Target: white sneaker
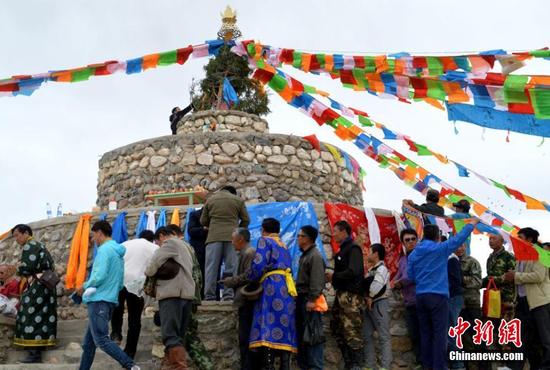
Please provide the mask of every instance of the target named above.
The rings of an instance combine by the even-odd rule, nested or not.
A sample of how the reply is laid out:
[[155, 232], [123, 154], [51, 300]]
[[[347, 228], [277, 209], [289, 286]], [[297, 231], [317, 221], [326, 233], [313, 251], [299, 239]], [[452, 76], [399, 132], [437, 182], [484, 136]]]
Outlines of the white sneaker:
[[140, 370], [140, 367], [136, 365], [135, 365], [129, 370]]

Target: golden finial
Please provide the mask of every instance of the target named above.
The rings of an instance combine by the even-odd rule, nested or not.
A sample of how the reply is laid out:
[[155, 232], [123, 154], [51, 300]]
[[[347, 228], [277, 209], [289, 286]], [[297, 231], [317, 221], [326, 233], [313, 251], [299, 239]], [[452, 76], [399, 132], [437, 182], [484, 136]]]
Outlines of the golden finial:
[[218, 38], [222, 39], [226, 41], [232, 40], [237, 38], [242, 35], [236, 24], [237, 18], [237, 12], [235, 11], [228, 5], [223, 13], [220, 13], [222, 20], [222, 26], [218, 32]]
[[235, 11], [228, 5], [223, 13], [220, 13], [224, 22], [227, 21], [231, 21], [236, 22], [236, 20], [237, 12]]

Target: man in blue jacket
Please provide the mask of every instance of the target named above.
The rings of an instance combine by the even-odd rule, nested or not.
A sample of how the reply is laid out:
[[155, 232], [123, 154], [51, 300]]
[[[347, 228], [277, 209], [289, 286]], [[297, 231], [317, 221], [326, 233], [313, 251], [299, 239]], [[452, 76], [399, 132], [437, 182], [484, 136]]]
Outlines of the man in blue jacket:
[[446, 353], [447, 349], [447, 338], [449, 310], [449, 289], [447, 263], [449, 256], [465, 242], [479, 221], [476, 219], [467, 225], [455, 236], [444, 242], [440, 242], [440, 231], [437, 225], [424, 225], [424, 238], [415, 248], [408, 258], [408, 276], [416, 285], [416, 301], [419, 324], [421, 331], [421, 347], [422, 361], [424, 368], [436, 370], [447, 369]]
[[92, 227], [91, 239], [100, 246], [94, 261], [92, 271], [89, 278], [77, 292], [82, 295], [83, 301], [88, 307], [89, 322], [82, 346], [83, 350], [79, 370], [91, 370], [97, 346], [118, 362], [124, 369], [139, 370], [132, 359], [114, 342], [109, 338], [109, 324], [114, 309], [118, 303], [118, 295], [124, 284], [124, 261], [125, 247], [111, 239], [112, 229], [109, 223], [105, 221], [98, 221]]

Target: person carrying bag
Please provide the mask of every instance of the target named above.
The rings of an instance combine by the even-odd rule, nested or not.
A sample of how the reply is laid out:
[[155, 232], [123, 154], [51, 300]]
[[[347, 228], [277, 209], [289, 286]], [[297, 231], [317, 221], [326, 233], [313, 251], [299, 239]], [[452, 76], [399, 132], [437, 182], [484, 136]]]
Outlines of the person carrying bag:
[[499, 319], [501, 316], [501, 292], [497, 287], [492, 277], [490, 277], [488, 284], [483, 294], [483, 315], [486, 317]]

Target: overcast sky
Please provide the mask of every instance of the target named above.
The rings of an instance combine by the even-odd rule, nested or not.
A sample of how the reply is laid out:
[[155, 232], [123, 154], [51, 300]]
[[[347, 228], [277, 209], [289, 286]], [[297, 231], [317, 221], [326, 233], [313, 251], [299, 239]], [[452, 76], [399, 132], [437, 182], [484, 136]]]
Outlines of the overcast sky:
[[[29, 97], [0, 98], [0, 232], [20, 222], [29, 222], [45, 218], [47, 201], [55, 208], [60, 201], [65, 210], [88, 211], [95, 205], [98, 161], [103, 152], [143, 139], [170, 134], [168, 118], [172, 106], [188, 104], [190, 81], [203, 77], [204, 59], [191, 59], [186, 64], [161, 68], [134, 75], [119, 74], [75, 84], [49, 83]], [[510, 51], [534, 49], [548, 46], [550, 3], [544, 0], [500, 1], [392, 1], [287, 1], [267, 2], [233, 1], [229, 4], [238, 10], [238, 24], [245, 39], [257, 39], [269, 45], [315, 51], [340, 52], [452, 52], [479, 51], [502, 48]], [[82, 66], [113, 59], [123, 60], [200, 43], [215, 38], [220, 25], [220, 13], [228, 3], [215, 1], [144, 1], [128, 0], [106, 1], [2, 1], [0, 77]], [[507, 144], [505, 131], [488, 130], [466, 123], [457, 123], [458, 136], [443, 112], [419, 102], [409, 105], [342, 88], [339, 83], [322, 76], [306, 75], [290, 68], [285, 68], [292, 76], [330, 92], [340, 102], [368, 112], [375, 119], [485, 175], [537, 198], [550, 201], [549, 171], [550, 141], [540, 146], [541, 138], [512, 133]], [[435, 158], [417, 157], [399, 142], [386, 142], [517, 225], [537, 227], [545, 239], [550, 240], [549, 212], [527, 211], [522, 203], [509, 199], [501, 192], [473, 178], [460, 178], [453, 166], [441, 165]], [[366, 170], [366, 203], [374, 207], [399, 209], [402, 198], [410, 198], [420, 203], [423, 196], [403, 185], [390, 171], [379, 169], [375, 163], [358, 152], [350, 149]], [[316, 123], [272, 94], [268, 119], [272, 132], [299, 135], [317, 134], [320, 139], [348, 149], [328, 128], [319, 128]], [[522, 69], [522, 73], [550, 74], [550, 61], [540, 61]]]

